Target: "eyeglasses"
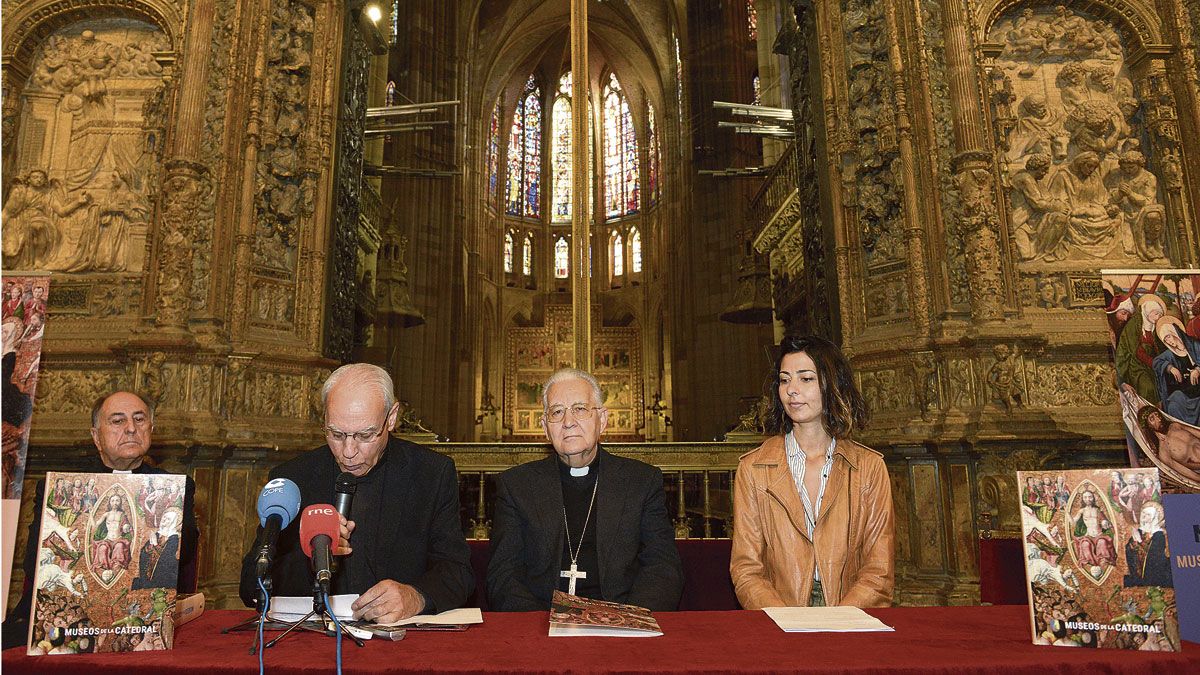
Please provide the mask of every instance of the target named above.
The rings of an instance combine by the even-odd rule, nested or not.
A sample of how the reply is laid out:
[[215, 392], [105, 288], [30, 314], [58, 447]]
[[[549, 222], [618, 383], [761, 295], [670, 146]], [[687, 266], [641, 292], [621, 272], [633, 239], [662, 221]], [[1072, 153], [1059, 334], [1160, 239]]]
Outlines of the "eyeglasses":
[[341, 431], [328, 426], [324, 428], [328, 440], [339, 444], [344, 443], [347, 439], [352, 438], [359, 444], [371, 442], [387, 432], [386, 426], [388, 413], [385, 413], [385, 417], [377, 430], [371, 429], [350, 433]]
[[586, 420], [592, 418], [595, 410], [599, 410], [599, 407], [589, 406], [581, 403], [577, 403], [569, 407], [561, 406], [557, 406], [548, 410], [544, 415], [544, 419], [548, 422], [557, 424], [563, 422], [568, 411], [570, 412], [575, 420], [580, 421]]
[[378, 430], [368, 430], [351, 433], [344, 432], [325, 426], [325, 430], [328, 440], [338, 443], [344, 443], [348, 438], [352, 438], [358, 443], [367, 443], [376, 439], [382, 435], [387, 429], [382, 428]]

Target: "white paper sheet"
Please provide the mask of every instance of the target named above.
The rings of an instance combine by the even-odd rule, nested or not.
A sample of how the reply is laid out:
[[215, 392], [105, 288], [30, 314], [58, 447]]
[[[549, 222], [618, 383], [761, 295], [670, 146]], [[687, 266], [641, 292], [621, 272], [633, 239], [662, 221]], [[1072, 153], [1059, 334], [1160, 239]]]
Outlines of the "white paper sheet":
[[[271, 604], [268, 613], [268, 619], [276, 621], [288, 622], [300, 620], [313, 609], [313, 598], [309, 596], [280, 596], [271, 598]], [[329, 602], [336, 617], [340, 620], [350, 620], [354, 616], [351, 606], [358, 598], [359, 594], [330, 595]], [[320, 620], [316, 617], [309, 617], [314, 620]]]
[[857, 632], [894, 631], [894, 629], [857, 607], [839, 606], [835, 607], [772, 607], [762, 609], [784, 632]]
[[402, 626], [419, 624], [436, 625], [456, 625], [479, 624], [484, 622], [480, 608], [459, 608], [432, 615], [428, 614], [417, 615], [394, 623], [378, 625], [397, 626]]

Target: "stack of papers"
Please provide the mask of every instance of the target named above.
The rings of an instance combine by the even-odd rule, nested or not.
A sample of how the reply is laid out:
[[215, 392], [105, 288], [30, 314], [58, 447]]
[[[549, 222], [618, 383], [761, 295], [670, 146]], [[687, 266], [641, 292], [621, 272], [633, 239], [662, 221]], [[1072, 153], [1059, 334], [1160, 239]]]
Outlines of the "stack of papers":
[[763, 610], [784, 632], [856, 632], [895, 631], [892, 627], [888, 626], [859, 608], [846, 606], [835, 607], [770, 607]]
[[[477, 608], [461, 608], [432, 615], [426, 614], [418, 615], [389, 624], [375, 624], [390, 626], [461, 626], [483, 623], [481, 611]], [[271, 607], [268, 613], [268, 619], [281, 622], [293, 622], [304, 618], [313, 608], [313, 601], [311, 597], [280, 596], [271, 599]], [[353, 619], [352, 604], [359, 598], [358, 594], [331, 595], [329, 601], [335, 616], [342, 621], [349, 621]], [[313, 620], [317, 620], [316, 616], [308, 617]]]

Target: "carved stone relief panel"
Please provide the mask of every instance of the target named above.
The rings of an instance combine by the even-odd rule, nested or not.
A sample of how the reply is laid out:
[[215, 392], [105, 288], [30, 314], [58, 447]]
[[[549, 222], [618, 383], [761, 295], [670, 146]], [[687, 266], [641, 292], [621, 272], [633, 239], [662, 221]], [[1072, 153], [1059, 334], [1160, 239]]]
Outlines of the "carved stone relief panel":
[[292, 272], [297, 264], [298, 233], [302, 220], [311, 215], [313, 199], [311, 182], [304, 179], [301, 135], [308, 120], [312, 44], [314, 24], [312, 10], [302, 2], [277, 0], [272, 3], [269, 42], [267, 46], [265, 86], [262, 115], [262, 135], [256, 179], [257, 230], [254, 246], [254, 261], [257, 266]]
[[895, 108], [893, 86], [889, 68], [887, 28], [883, 13], [883, 4], [869, 0], [845, 0], [842, 5], [845, 40], [845, 62], [848, 69], [849, 115], [854, 140], [852, 156], [843, 158], [844, 172], [854, 178], [855, 191], [851, 198], [858, 217], [859, 235], [869, 273], [874, 266], [904, 259], [900, 166], [893, 113]]
[[148, 222], [161, 149], [164, 68], [157, 56], [168, 49], [167, 37], [155, 26], [130, 19], [103, 19], [76, 23], [53, 34], [42, 45], [32, 61], [31, 75], [21, 95], [16, 177], [3, 209], [4, 222], [3, 251], [5, 268], [36, 269], [70, 273], [140, 271], [144, 264]]
[[1048, 407], [1085, 406], [1115, 406], [1118, 401], [1113, 385], [1115, 374], [1111, 365], [1107, 363], [1034, 363], [1030, 366], [1029, 393], [1031, 405]]
[[[1086, 11], [1060, 6], [1014, 10], [994, 23], [988, 35], [989, 42], [1003, 47], [994, 64], [992, 83], [1002, 167], [1006, 168], [1010, 201], [1012, 251], [1024, 270], [1090, 269], [1100, 264], [1166, 262], [1169, 222], [1159, 185], [1161, 170], [1146, 168], [1154, 159], [1144, 119], [1143, 101], [1136, 95], [1125, 42], [1112, 23]], [[1027, 305], [1038, 306], [1040, 295], [1025, 298]]]
[[871, 280], [866, 287], [866, 307], [869, 325], [893, 325], [907, 322], [910, 311], [909, 289], [905, 272], [901, 270], [887, 273]]
[[52, 413], [81, 414], [89, 413], [94, 402], [101, 396], [113, 392], [125, 378], [125, 371], [92, 369], [82, 370], [61, 369], [43, 365], [40, 371], [38, 383], [38, 411], [42, 414]]
[[250, 311], [251, 325], [271, 329], [288, 329], [294, 322], [294, 288], [284, 280], [256, 277], [252, 283], [251, 306]]

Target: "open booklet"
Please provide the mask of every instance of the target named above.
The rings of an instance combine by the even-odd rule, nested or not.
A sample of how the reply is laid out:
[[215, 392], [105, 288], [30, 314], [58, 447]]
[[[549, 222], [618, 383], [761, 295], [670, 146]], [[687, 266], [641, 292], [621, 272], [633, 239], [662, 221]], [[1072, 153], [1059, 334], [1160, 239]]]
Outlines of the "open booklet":
[[895, 631], [892, 627], [888, 626], [859, 608], [847, 606], [836, 606], [832, 607], [765, 607], [763, 611], [785, 632], [854, 632]]
[[549, 619], [549, 636], [653, 637], [663, 635], [657, 622], [649, 610], [641, 607], [574, 596], [556, 590], [553, 596]]
[[[390, 624], [371, 624], [382, 627], [401, 627], [410, 629], [447, 630], [465, 630], [468, 625], [483, 623], [481, 611], [477, 608], [461, 608], [431, 615], [427, 614], [417, 615]], [[271, 599], [271, 608], [268, 613], [268, 618], [273, 621], [282, 622], [293, 622], [304, 618], [313, 608], [313, 601], [311, 597], [297, 596], [279, 596]], [[352, 621], [353, 616], [352, 604], [359, 598], [357, 594], [331, 595], [329, 601], [335, 616], [342, 621]]]

